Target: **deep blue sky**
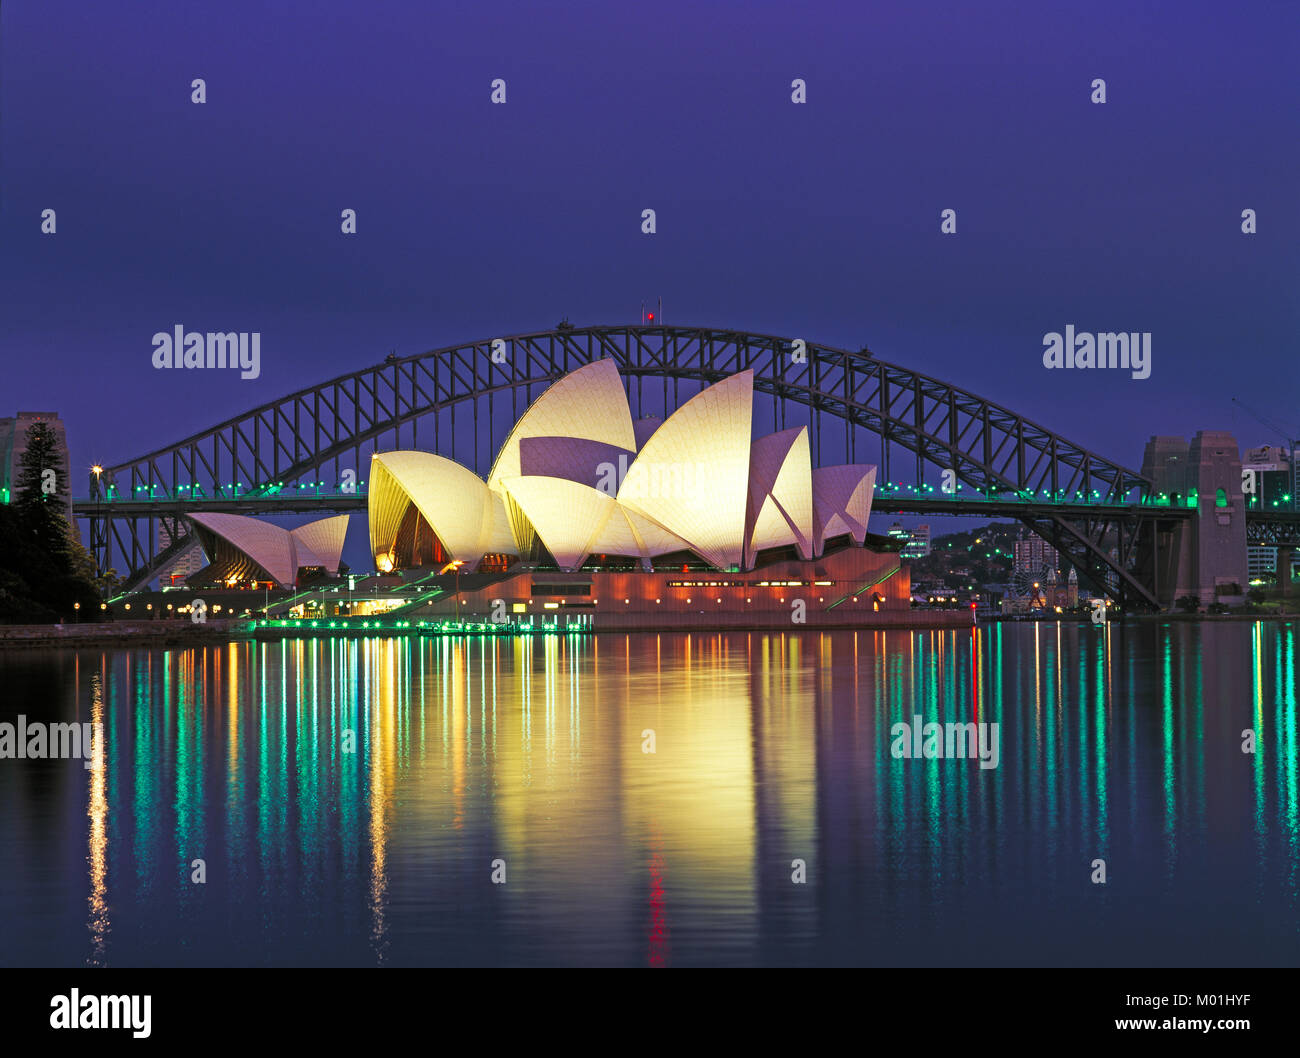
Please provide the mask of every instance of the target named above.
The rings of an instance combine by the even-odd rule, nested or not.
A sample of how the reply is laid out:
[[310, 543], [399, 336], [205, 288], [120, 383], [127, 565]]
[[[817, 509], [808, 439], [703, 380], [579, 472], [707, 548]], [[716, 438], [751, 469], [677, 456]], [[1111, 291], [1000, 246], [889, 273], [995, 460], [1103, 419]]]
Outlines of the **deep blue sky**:
[[[0, 18], [0, 410], [55, 409], [66, 419], [75, 468], [132, 457], [290, 390], [401, 352], [550, 326], [566, 314], [577, 324], [636, 321], [641, 301], [663, 295], [666, 321], [752, 329], [859, 347], [971, 388], [1135, 468], [1147, 435], [1229, 427], [1248, 446], [1277, 439], [1229, 405], [1234, 394], [1297, 426], [1300, 212], [1300, 3], [790, 3], [596, 3], [74, 2], [2, 2]], [[261, 331], [262, 378], [152, 369], [150, 337], [179, 323], [200, 330]], [[1152, 331], [1153, 376], [1044, 370], [1041, 336], [1073, 322], [1080, 330]], [[939, 235], [939, 211], [958, 209], [958, 235]], [[339, 211], [358, 210], [359, 235], [340, 234]], [[640, 234], [640, 210], [658, 210], [658, 235]], [[489, 103], [489, 82], [507, 79], [508, 104]], [[792, 78], [808, 80], [808, 104], [790, 103]], [[57, 209], [58, 234], [39, 233], [42, 209]], [[1106, 78], [1109, 102], [1089, 103], [1092, 78]], [[1257, 210], [1259, 234], [1240, 233], [1240, 211]], [[192, 78], [206, 78], [208, 103], [190, 103]]]

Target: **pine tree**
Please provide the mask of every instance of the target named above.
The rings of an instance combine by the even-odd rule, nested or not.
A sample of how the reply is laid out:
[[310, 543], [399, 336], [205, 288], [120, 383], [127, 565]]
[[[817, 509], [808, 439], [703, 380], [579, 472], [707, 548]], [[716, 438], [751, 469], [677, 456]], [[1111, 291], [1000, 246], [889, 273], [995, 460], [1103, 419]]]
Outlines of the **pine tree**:
[[[40, 502], [56, 502], [62, 505], [67, 503], [67, 483], [63, 478], [57, 435], [45, 422], [37, 421], [30, 426], [25, 435], [26, 447], [20, 459], [19, 471], [15, 480], [14, 499], [19, 506]], [[46, 470], [54, 471], [49, 477], [44, 474]]]
[[0, 621], [44, 621], [71, 618], [79, 602], [83, 614], [98, 616], [99, 596], [93, 560], [86, 551], [67, 515], [68, 482], [64, 478], [56, 435], [47, 424], [37, 422], [26, 432], [27, 447], [19, 461], [12, 504], [0, 509]]
[[56, 435], [46, 423], [37, 421], [25, 432], [26, 447], [21, 456], [15, 482], [13, 502], [21, 524], [35, 546], [57, 563], [68, 554], [68, 541], [71, 528], [65, 515], [68, 495]]

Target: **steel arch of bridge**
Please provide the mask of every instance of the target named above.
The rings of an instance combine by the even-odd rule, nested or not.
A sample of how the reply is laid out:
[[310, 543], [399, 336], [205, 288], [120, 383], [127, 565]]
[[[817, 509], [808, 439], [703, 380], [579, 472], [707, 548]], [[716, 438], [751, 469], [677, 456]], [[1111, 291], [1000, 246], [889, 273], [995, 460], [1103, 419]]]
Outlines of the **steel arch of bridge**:
[[[454, 345], [384, 362], [291, 393], [147, 455], [106, 468], [101, 479], [91, 478], [92, 502], [114, 485], [116, 499], [154, 498], [158, 513], [146, 516], [114, 514], [111, 500], [96, 506], [90, 538], [102, 569], [111, 565], [115, 545], [137, 581], [161, 564], [156, 526], [165, 526], [172, 541], [168, 554], [184, 548], [183, 486], [214, 499], [237, 482], [246, 501], [262, 490], [339, 479], [344, 468], [362, 472], [371, 452], [409, 445], [456, 455], [455, 413], [469, 404], [475, 467], [485, 432], [487, 459], [522, 410], [546, 385], [591, 360], [612, 357], [625, 377], [634, 414], [645, 414], [647, 388], [653, 409], [667, 414], [698, 389], [744, 369], [753, 369], [757, 411], [763, 396], [770, 398], [772, 428], [807, 423], [815, 465], [841, 461], [838, 439], [826, 440], [827, 421], [842, 435], [843, 462], [876, 461], [880, 483], [913, 466], [917, 485], [926, 480], [926, 468], [953, 470], [957, 480], [985, 494], [1082, 496], [1103, 507], [1133, 509], [1134, 515], [1087, 518], [1013, 515], [1058, 546], [1080, 569], [1113, 573], [1112, 594], [1154, 604], [1154, 594], [1135, 572], [1141, 500], [1150, 492], [1149, 480], [986, 398], [901, 365], [882, 361], [865, 348], [855, 352], [805, 341], [800, 355], [792, 338], [715, 328], [623, 325], [561, 328]], [[507, 395], [511, 406], [498, 431], [496, 406]], [[1119, 536], [1118, 556], [1111, 556], [1106, 542]], [[877, 446], [861, 444], [873, 434]]]

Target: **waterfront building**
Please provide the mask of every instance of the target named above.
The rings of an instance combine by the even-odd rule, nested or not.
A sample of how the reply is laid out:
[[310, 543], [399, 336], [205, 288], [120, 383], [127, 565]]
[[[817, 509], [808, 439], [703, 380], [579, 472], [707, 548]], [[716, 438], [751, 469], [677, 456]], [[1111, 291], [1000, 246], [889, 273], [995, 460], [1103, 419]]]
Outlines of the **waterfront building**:
[[53, 432], [56, 442], [56, 470], [68, 501], [66, 513], [71, 520], [71, 500], [74, 490], [70, 477], [70, 465], [64, 424], [56, 412], [20, 412], [14, 417], [0, 417], [0, 502], [9, 503], [13, 501], [15, 484], [21, 469], [21, 460], [27, 446], [27, 434], [30, 427], [39, 422], [45, 423]]

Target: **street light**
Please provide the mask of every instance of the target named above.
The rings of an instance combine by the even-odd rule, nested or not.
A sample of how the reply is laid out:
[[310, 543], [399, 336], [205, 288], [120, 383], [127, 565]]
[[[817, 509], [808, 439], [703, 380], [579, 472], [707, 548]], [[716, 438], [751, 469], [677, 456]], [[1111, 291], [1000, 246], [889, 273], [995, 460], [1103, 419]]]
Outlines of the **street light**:
[[440, 575], [444, 575], [449, 570], [453, 570], [455, 574], [455, 594], [457, 610], [456, 615], [459, 622], [461, 602], [459, 595], [459, 570], [465, 561], [453, 559], [440, 571]]
[[[98, 548], [95, 548], [96, 541], [95, 537], [103, 534], [101, 502], [102, 504], [101, 476], [103, 472], [103, 465], [95, 464], [91, 469], [95, 482], [96, 517], [94, 530], [91, 535], [92, 539], [92, 547], [98, 552]], [[98, 553], [96, 553], [96, 572], [98, 577], [102, 577], [103, 572]]]

